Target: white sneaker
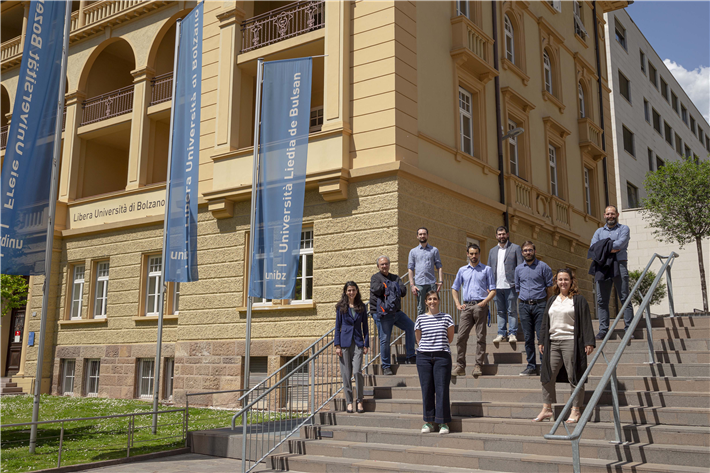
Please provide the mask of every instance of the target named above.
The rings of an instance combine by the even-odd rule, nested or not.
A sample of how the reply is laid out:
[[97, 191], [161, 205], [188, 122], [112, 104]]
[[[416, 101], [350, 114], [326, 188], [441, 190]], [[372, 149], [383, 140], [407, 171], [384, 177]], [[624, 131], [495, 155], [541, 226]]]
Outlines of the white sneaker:
[[421, 431], [421, 433], [428, 433], [432, 432], [433, 428], [433, 425], [429, 423], [425, 423], [422, 428]]
[[511, 343], [517, 343], [517, 337], [514, 335], [512, 335], [508, 337], [508, 342]]
[[439, 434], [443, 435], [451, 433], [450, 432], [450, 430], [447, 424], [441, 424], [440, 427]]
[[502, 335], [498, 335], [497, 337], [493, 339], [493, 343], [499, 343], [506, 340], [506, 339], [507, 338]]

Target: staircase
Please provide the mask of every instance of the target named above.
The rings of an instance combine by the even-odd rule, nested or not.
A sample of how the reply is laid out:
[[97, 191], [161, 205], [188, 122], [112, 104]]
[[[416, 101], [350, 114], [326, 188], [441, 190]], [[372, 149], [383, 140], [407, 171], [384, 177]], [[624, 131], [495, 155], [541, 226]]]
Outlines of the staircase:
[[13, 382], [11, 378], [3, 377], [0, 380], [0, 395], [21, 395], [25, 394], [22, 388], [17, 386], [17, 383]]
[[[365, 414], [346, 414], [343, 399], [335, 399], [328, 410], [318, 414], [315, 425], [302, 427], [299, 439], [289, 440], [288, 453], [273, 454], [266, 466], [276, 471], [357, 473], [372, 472], [562, 472], [572, 471], [572, 450], [570, 442], [544, 440], [552, 424], [530, 422], [542, 409], [540, 378], [518, 376], [526, 366], [522, 333], [517, 344], [503, 343], [496, 347], [491, 341], [496, 335], [494, 326], [488, 329], [487, 363], [477, 380], [470, 376], [475, 350], [475, 336], [470, 338], [467, 356], [467, 377], [452, 378], [451, 391], [452, 411], [451, 434], [442, 436], [437, 433], [421, 434], [422, 418], [421, 392], [415, 365], [394, 365], [395, 376], [366, 375]], [[582, 436], [580, 450], [582, 471], [591, 473], [626, 472], [707, 472], [710, 464], [710, 317], [659, 317], [652, 320], [656, 364], [649, 365], [644, 320], [640, 323], [617, 368], [624, 445], [610, 443], [615, 437], [610, 390], [606, 392]], [[594, 369], [587, 385], [587, 401], [607, 365], [601, 361]], [[558, 384], [557, 414], [569, 397], [569, 385]], [[613, 334], [605, 352], [609, 359], [620, 342], [623, 330]]]

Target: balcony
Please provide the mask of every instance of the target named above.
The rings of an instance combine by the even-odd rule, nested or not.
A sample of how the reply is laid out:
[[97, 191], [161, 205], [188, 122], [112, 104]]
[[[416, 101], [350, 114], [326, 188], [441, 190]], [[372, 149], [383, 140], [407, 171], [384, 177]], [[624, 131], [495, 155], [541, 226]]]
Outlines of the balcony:
[[472, 74], [485, 84], [492, 79], [498, 74], [493, 65], [493, 39], [490, 37], [480, 28], [463, 15], [459, 15], [451, 20], [452, 28], [452, 44], [451, 55], [457, 64]]
[[5, 42], [0, 45], [0, 61], [4, 62], [8, 59], [21, 53], [21, 37], [19, 36]]
[[563, 201], [558, 198], [553, 196], [551, 199], [552, 215], [553, 224], [556, 226], [561, 227], [568, 230], [570, 229], [570, 208], [569, 204]]
[[127, 113], [132, 111], [133, 104], [134, 86], [132, 85], [89, 99], [83, 102], [82, 107], [83, 108], [82, 119], [80, 125], [82, 126], [94, 123]]
[[602, 129], [594, 123], [590, 118], [582, 118], [578, 120], [579, 140], [579, 145], [583, 152], [586, 153], [592, 157], [594, 161], [599, 161], [606, 155], [602, 148]]
[[241, 54], [325, 27], [325, 0], [319, 1], [299, 1], [251, 18], [244, 21], [241, 26], [242, 38]]
[[557, 197], [545, 193], [531, 184], [516, 176], [512, 175], [506, 175], [507, 187], [507, 200], [509, 207], [521, 212], [514, 212], [514, 215], [523, 216], [536, 217], [531, 220], [537, 224], [551, 224], [556, 227], [570, 231], [571, 229], [571, 210], [570, 205]]
[[7, 145], [8, 137], [9, 126], [2, 126], [0, 129], [0, 149], [5, 149]]
[[151, 97], [150, 106], [172, 100], [173, 72], [169, 72], [155, 77], [151, 81]]

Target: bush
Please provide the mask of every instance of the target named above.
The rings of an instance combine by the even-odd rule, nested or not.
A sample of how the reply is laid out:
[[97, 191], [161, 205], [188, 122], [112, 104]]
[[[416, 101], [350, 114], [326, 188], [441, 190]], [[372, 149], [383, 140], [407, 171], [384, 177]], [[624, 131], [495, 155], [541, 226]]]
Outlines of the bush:
[[[656, 277], [656, 273], [651, 270], [649, 270], [643, 279], [637, 291], [632, 295], [632, 302], [636, 307], [640, 306], [645, 296], [648, 292], [653, 282]], [[666, 286], [661, 279], [651, 298], [650, 304], [653, 305], [658, 304], [662, 301], [666, 294]], [[629, 271], [629, 290], [633, 289], [634, 286], [641, 276], [642, 271], [640, 270]]]

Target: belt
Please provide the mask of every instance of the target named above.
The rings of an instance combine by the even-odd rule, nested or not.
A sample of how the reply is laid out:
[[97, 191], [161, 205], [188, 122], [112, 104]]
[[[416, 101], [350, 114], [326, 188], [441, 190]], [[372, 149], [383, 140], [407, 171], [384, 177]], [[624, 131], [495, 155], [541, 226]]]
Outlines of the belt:
[[484, 300], [471, 300], [469, 301], [465, 301], [462, 303], [467, 304], [477, 304], [483, 301]]
[[530, 305], [535, 305], [544, 302], [546, 302], [546, 299], [540, 299], [534, 300], [536, 299], [525, 300], [519, 299], [519, 302]]

